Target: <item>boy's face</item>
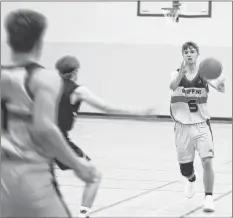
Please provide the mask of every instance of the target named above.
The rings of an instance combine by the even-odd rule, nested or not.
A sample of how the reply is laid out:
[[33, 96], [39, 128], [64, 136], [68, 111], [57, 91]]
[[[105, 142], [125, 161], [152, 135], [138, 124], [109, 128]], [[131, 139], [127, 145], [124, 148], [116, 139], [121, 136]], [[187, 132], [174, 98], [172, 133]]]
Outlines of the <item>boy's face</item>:
[[198, 56], [199, 55], [197, 51], [193, 46], [189, 46], [186, 50], [183, 51], [183, 57], [186, 63], [188, 64], [192, 64], [196, 63]]

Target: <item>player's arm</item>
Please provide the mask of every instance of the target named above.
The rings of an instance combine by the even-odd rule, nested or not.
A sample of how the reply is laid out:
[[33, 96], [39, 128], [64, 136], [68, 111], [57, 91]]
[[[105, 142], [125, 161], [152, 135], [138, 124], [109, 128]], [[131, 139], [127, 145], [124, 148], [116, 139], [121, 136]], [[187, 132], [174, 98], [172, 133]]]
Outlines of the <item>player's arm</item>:
[[142, 110], [131, 110], [117, 107], [109, 104], [104, 101], [104, 100], [97, 96], [93, 93], [86, 87], [84, 86], [80, 86], [80, 87], [76, 89], [74, 94], [72, 97], [72, 101], [75, 102], [77, 98], [78, 99], [83, 101], [81, 102], [85, 102], [90, 105], [98, 109], [107, 113], [118, 114], [124, 114], [141, 116], [145, 116], [154, 113], [154, 109]]
[[170, 88], [171, 90], [175, 90], [177, 88], [181, 81], [184, 75], [184, 74], [181, 73], [177, 71], [173, 71], [170, 76]]
[[10, 79], [10, 73], [8, 71], [2, 70], [1, 71], [1, 77], [0, 81], [1, 93], [1, 99], [4, 98], [6, 98], [6, 95], [5, 95], [7, 92], [9, 88], [11, 80]]
[[214, 80], [207, 80], [207, 83], [212, 87], [218, 91], [224, 93], [225, 93], [225, 78], [222, 74], [220, 77]]
[[180, 71], [174, 71], [171, 73], [170, 80], [170, 88], [171, 90], [175, 90], [178, 86], [180, 83], [180, 82], [186, 73], [185, 66], [185, 62], [183, 61], [179, 70]]
[[96, 169], [92, 165], [86, 161], [78, 157], [70, 147], [65, 140], [57, 125], [57, 117], [58, 103], [60, 99], [61, 95], [62, 87], [63, 89], [61, 80], [58, 75], [54, 74], [50, 72], [41, 72], [34, 75], [34, 79], [31, 84], [30, 90], [31, 90], [34, 96], [34, 103], [33, 124], [31, 130], [32, 135], [35, 141], [46, 150], [49, 154], [74, 170], [78, 175], [82, 179], [86, 182], [93, 182], [95, 178]]
[[6, 122], [3, 121], [5, 121], [4, 117], [6, 112], [6, 107], [7, 97], [6, 95], [10, 86], [10, 76], [9, 72], [5, 71], [6, 70], [1, 70], [1, 75], [0, 84], [1, 90], [0, 88], [1, 94], [1, 134], [2, 134], [6, 126]]

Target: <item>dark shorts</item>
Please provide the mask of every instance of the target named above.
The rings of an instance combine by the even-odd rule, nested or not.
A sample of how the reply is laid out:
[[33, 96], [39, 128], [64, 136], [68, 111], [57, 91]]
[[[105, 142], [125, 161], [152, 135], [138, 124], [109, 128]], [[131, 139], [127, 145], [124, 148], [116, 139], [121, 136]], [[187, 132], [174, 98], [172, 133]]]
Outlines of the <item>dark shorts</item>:
[[[67, 132], [63, 132], [63, 134], [66, 140], [69, 144], [70, 146], [78, 156], [84, 158], [89, 161], [91, 160], [82, 150], [69, 139], [68, 134]], [[55, 162], [61, 170], [70, 170], [71, 168], [69, 167], [57, 160], [55, 160]]]

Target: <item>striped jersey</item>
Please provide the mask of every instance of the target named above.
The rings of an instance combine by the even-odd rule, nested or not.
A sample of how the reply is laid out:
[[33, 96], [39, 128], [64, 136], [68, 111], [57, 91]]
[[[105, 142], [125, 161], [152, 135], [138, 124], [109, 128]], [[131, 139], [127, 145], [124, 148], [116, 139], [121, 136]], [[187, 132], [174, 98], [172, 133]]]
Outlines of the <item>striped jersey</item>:
[[204, 122], [210, 118], [209, 115], [207, 108], [207, 104], [209, 88], [207, 83], [198, 73], [197, 76], [191, 81], [188, 80], [186, 76], [183, 77], [178, 86], [173, 92], [171, 98], [170, 106], [170, 110], [171, 116], [173, 120], [184, 124], [192, 124]]
[[28, 86], [31, 77], [34, 72], [42, 69], [42, 67], [35, 63], [30, 63], [23, 66], [1, 66], [1, 74], [4, 75], [4, 79], [1, 78], [1, 118], [1, 124], [2, 122], [1, 131], [1, 146], [7, 153], [22, 159], [37, 162], [46, 162], [49, 160], [48, 156], [45, 151], [36, 144], [32, 138], [29, 131], [32, 120], [33, 114], [33, 97], [30, 93]]

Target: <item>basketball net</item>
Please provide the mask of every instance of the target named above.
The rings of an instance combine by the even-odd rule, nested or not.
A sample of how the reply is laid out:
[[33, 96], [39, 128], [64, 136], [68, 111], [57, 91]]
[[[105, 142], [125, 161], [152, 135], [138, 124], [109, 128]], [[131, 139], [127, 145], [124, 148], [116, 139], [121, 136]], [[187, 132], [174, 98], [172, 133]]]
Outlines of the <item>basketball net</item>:
[[180, 1], [173, 1], [173, 4], [171, 8], [161, 8], [162, 10], [167, 23], [169, 25], [172, 27], [176, 27], [179, 22], [179, 13], [181, 4]]
[[174, 27], [176, 27], [178, 25], [179, 21], [179, 9], [169, 8], [162, 8], [163, 13], [166, 20], [166, 23], [171, 26]]

